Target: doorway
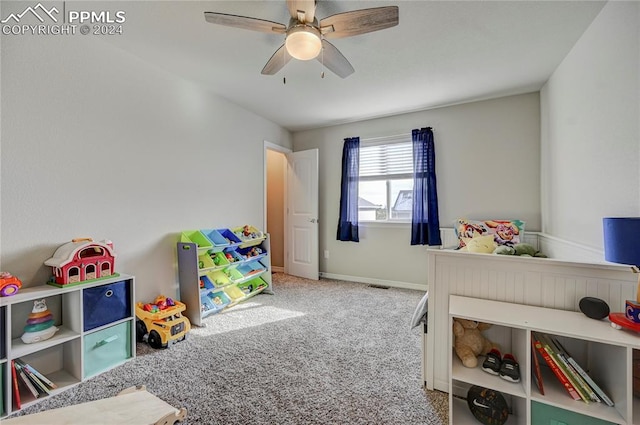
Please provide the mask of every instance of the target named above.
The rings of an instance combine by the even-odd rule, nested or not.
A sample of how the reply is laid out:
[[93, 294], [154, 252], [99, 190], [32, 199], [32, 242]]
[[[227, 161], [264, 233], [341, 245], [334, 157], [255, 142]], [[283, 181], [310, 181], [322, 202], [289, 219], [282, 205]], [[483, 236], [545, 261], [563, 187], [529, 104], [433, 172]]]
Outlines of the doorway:
[[293, 152], [289, 149], [264, 141], [264, 222], [264, 227], [270, 235], [271, 245], [271, 262], [273, 271], [281, 271], [285, 273], [314, 280], [319, 280], [319, 266], [318, 195], [319, 187], [318, 172], [319, 150], [315, 149]]
[[286, 272], [285, 252], [286, 232], [287, 174], [287, 161], [286, 154], [292, 150], [264, 141], [265, 159], [265, 176], [264, 203], [265, 219], [264, 227], [265, 231], [270, 234], [271, 262], [273, 272]]

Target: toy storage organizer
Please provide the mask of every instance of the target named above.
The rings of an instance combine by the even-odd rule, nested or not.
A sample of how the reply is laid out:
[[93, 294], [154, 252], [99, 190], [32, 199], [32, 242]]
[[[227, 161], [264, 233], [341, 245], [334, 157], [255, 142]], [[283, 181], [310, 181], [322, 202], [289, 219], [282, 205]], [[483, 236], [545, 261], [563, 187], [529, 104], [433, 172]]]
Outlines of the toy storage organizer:
[[[58, 386], [50, 392], [53, 395], [130, 360], [135, 357], [135, 315], [133, 303], [135, 297], [134, 276], [119, 274], [118, 276], [62, 288], [46, 285], [23, 288], [14, 296], [0, 298], [0, 422], [3, 417], [19, 410], [14, 400], [11, 371], [11, 360], [20, 359], [29, 364]], [[44, 299], [58, 329], [51, 338], [33, 343], [24, 343], [21, 338], [27, 318], [33, 307], [34, 300]], [[22, 409], [46, 397], [35, 398], [20, 381], [19, 392]]]
[[182, 232], [177, 246], [178, 268], [181, 300], [187, 305], [185, 314], [193, 325], [204, 326], [201, 320], [208, 316], [232, 307], [262, 292], [271, 293], [271, 276], [269, 235], [249, 225], [249, 236], [243, 235], [243, 227], [214, 229], [191, 230]]

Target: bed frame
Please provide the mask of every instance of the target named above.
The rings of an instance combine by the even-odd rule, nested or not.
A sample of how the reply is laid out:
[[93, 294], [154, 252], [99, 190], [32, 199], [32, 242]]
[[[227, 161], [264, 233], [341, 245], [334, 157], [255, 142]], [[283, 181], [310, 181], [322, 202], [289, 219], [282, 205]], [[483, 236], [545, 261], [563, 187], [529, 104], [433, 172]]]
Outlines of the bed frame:
[[636, 299], [637, 278], [629, 267], [605, 263], [601, 252], [583, 248], [571, 243], [542, 234], [529, 234], [525, 241], [533, 245], [552, 258], [548, 259], [471, 253], [461, 252], [448, 249], [428, 249], [428, 315], [422, 338], [422, 370], [425, 389], [449, 392], [448, 359], [452, 350], [442, 341], [448, 341], [450, 330], [448, 325], [449, 295], [456, 295], [574, 311], [579, 311], [578, 303], [582, 297], [589, 296], [600, 298], [607, 302], [612, 312], [623, 311], [626, 299]]

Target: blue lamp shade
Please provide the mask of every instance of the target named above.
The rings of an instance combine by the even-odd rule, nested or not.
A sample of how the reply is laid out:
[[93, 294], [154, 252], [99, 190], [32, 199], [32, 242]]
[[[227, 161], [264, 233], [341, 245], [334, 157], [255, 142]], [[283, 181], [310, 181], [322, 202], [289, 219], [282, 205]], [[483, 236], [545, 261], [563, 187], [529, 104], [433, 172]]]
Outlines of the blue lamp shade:
[[611, 217], [609, 218], [603, 218], [604, 248], [606, 261], [635, 266], [640, 266], [640, 217]]

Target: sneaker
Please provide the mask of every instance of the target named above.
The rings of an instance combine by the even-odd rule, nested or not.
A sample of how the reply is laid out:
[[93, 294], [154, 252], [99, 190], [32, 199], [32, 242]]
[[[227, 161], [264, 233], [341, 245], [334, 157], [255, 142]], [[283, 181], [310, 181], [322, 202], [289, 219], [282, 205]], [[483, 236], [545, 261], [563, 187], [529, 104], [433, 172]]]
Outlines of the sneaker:
[[514, 383], [520, 382], [520, 377], [519, 366], [512, 354], [505, 354], [502, 360], [501, 366], [499, 370], [499, 375], [501, 378]]
[[501, 356], [500, 352], [496, 349], [492, 349], [487, 355], [482, 365], [482, 370], [489, 373], [494, 375], [498, 375], [501, 368]]

